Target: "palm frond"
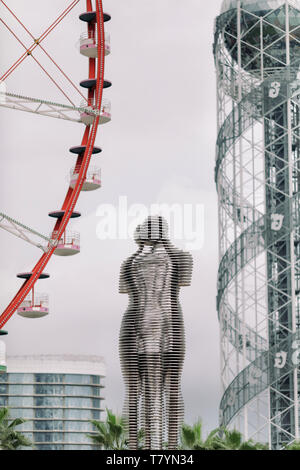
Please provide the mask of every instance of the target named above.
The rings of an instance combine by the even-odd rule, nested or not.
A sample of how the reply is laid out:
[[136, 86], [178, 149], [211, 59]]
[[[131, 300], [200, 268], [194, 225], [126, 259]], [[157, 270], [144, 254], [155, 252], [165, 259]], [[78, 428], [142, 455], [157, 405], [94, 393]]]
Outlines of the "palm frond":
[[17, 427], [27, 421], [20, 418], [13, 419], [15, 420], [10, 420], [9, 415], [9, 408], [0, 408], [0, 448], [4, 450], [15, 450], [21, 447], [28, 447], [32, 446], [32, 442], [25, 436], [21, 433], [14, 429]]

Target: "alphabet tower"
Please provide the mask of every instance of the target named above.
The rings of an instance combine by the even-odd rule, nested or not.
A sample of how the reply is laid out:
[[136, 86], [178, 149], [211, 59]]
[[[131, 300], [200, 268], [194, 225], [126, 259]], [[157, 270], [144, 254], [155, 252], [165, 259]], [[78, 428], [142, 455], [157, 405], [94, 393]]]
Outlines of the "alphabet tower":
[[220, 325], [223, 395], [220, 406], [220, 424], [240, 430], [245, 438], [269, 444], [271, 449], [281, 449], [299, 438], [300, 284], [300, 34], [300, 0], [225, 0], [216, 21], [214, 51], [217, 74], [218, 129], [215, 177], [219, 200], [219, 263], [217, 304]]

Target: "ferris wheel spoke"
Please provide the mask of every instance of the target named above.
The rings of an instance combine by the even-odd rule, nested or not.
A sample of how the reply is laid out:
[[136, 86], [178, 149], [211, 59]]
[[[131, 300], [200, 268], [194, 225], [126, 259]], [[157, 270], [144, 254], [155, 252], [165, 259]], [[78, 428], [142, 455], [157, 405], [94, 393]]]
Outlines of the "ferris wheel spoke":
[[64, 91], [62, 89], [53, 78], [34, 56], [33, 55], [31, 50], [30, 52], [24, 44], [5, 22], [1, 19], [1, 21], [22, 46], [25, 48], [27, 55], [32, 57], [33, 59], [40, 67], [48, 77], [55, 85], [64, 95], [71, 104], [74, 105], [74, 104]]
[[40, 42], [46, 38], [44, 37], [47, 37], [56, 27], [70, 12], [79, 2], [81, 0], [73, 0], [71, 3], [64, 11], [50, 26], [41, 36], [40, 38]]
[[[83, 99], [87, 101], [85, 96], [83, 95], [79, 89], [57, 63], [40, 43], [40, 40], [35, 38], [31, 32], [26, 27], [18, 18], [11, 9], [9, 9], [7, 5], [2, 1], [4, 5], [10, 12], [19, 23], [33, 40], [35, 44], [39, 46], [39, 47], [46, 55], [49, 59], [54, 65], [62, 74], [71, 85], [80, 95]], [[1, 21], [5, 26], [23, 47], [26, 51], [27, 53], [28, 49], [24, 44], [5, 22], [1, 19]], [[32, 50], [31, 52], [30, 56], [31, 54], [32, 56]]]
[[70, 103], [74, 106], [75, 106], [73, 102], [64, 91], [56, 81], [42, 65], [33, 55], [32, 57], [34, 60], [40, 67], [48, 77], [53, 83], [61, 92]]
[[55, 66], [62, 74], [71, 85], [80, 95], [85, 101], [89, 101], [86, 98], [79, 89], [68, 76], [62, 69], [54, 60], [50, 55], [45, 49], [44, 47], [39, 44], [40, 47], [46, 55]]
[[17, 21], [25, 30], [30, 36], [34, 39], [31, 33], [30, 32], [21, 21], [16, 15], [7, 5], [3, 0], [1, 0], [1, 2], [12, 15]]
[[[64, 11], [44, 32], [39, 38], [34, 41], [34, 42], [26, 52], [20, 56], [20, 58], [1, 76], [0, 81], [6, 80], [11, 73], [29, 56], [31, 55], [33, 50], [46, 38], [67, 15], [79, 2], [81, 0], [73, 0], [71, 3]], [[8, 8], [4, 2], [0, 0], [2, 4], [4, 4]], [[0, 21], [4, 23], [3, 20]]]
[[80, 106], [81, 107], [67, 105], [49, 101], [43, 100], [36, 98], [26, 97], [16, 94], [0, 92], [0, 99], [2, 96], [4, 100], [0, 100], [0, 107], [27, 112], [44, 116], [81, 123], [80, 114], [85, 113], [95, 116], [100, 116], [110, 110], [110, 102], [105, 99], [101, 110], [90, 108], [92, 107]]
[[[35, 230], [10, 217], [3, 213], [0, 213], [0, 228], [23, 240], [24, 241], [41, 249], [46, 252], [48, 248], [45, 244], [46, 241], [48, 244], [53, 245], [53, 240], [47, 237]], [[36, 241], [37, 238], [41, 241]], [[42, 245], [41, 239], [44, 243]]]

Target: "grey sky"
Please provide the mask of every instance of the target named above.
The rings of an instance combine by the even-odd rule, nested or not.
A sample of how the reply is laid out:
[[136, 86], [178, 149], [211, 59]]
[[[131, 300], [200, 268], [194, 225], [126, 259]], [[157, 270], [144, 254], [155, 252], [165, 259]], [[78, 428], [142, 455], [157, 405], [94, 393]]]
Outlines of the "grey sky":
[[[118, 294], [119, 269], [122, 261], [137, 248], [132, 240], [101, 241], [96, 237], [97, 209], [100, 204], [109, 203], [117, 205], [119, 196], [128, 196], [128, 204], [141, 203], [147, 206], [155, 202], [205, 204], [205, 241], [202, 249], [193, 252], [194, 268], [192, 287], [182, 290], [181, 301], [184, 312], [187, 348], [183, 380], [183, 390], [187, 422], [202, 416], [206, 431], [217, 425], [219, 400], [221, 396], [219, 356], [219, 332], [215, 305], [218, 256], [217, 223], [217, 203], [214, 174], [216, 123], [215, 77], [212, 50], [214, 18], [220, 10], [221, 0], [206, 2], [202, 0], [105, 0], [104, 9], [112, 15], [112, 21], [105, 26], [111, 37], [112, 54], [106, 59], [106, 78], [112, 80], [114, 86], [104, 94], [112, 103], [112, 122], [100, 128], [96, 143], [104, 149], [100, 157], [93, 157], [93, 164], [101, 166], [104, 186], [98, 191], [81, 194], [78, 206], [83, 218], [71, 225], [81, 232], [82, 254], [68, 258], [53, 257], [47, 269], [52, 278], [37, 284], [36, 291], [49, 293], [51, 314], [46, 318], [33, 321], [14, 316], [6, 326], [10, 336], [6, 339], [8, 354], [59, 353], [97, 354], [106, 357], [107, 375], [105, 395], [109, 407], [121, 413], [123, 398], [123, 388], [118, 353], [118, 338], [121, 319], [127, 305], [127, 296]], [[67, 177], [74, 161], [67, 148], [79, 143], [83, 132], [82, 125], [12, 111], [0, 108], [2, 156], [0, 179], [0, 192], [2, 211], [47, 234], [54, 225], [46, 213], [60, 208], [67, 186]], [[87, 76], [87, 60], [78, 53], [78, 39], [85, 26], [78, 20], [78, 14], [85, 10], [84, 0], [45, 41], [44, 46], [77, 84]], [[15, 273], [32, 268], [39, 256], [39, 250], [1, 231], [0, 257], [1, 305], [2, 311], [20, 286]], [[30, 58], [7, 81], [8, 91], [61, 102], [66, 102]], [[35, 0], [8, 0], [8, 4], [24, 21], [36, 36], [40, 35], [68, 2], [60, 0], [42, 2]], [[22, 48], [1, 25], [1, 70], [6, 70], [22, 52]], [[1, 17], [12, 27], [16, 24], [0, 6]], [[15, 31], [30, 44], [18, 26]], [[71, 92], [78, 105], [82, 99]], [[47, 65], [40, 51], [36, 56]]]

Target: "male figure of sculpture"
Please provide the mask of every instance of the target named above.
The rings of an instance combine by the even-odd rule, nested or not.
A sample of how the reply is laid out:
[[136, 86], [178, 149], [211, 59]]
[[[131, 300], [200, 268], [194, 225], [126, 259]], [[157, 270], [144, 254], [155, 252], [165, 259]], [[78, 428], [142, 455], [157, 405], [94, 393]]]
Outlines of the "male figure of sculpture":
[[127, 293], [129, 297], [129, 305], [122, 321], [119, 344], [121, 364], [126, 390], [124, 413], [128, 421], [129, 446], [132, 451], [138, 448], [138, 431], [143, 428], [144, 436], [144, 445], [146, 449], [162, 449], [164, 438], [168, 443], [168, 449], [177, 449], [180, 429], [183, 418], [183, 404], [180, 384], [185, 347], [183, 317], [178, 298], [180, 287], [190, 285], [192, 272], [192, 256], [172, 246], [168, 239], [168, 227], [162, 216], [152, 216], [136, 229], [135, 240], [140, 248], [122, 264], [120, 280], [120, 293]]

